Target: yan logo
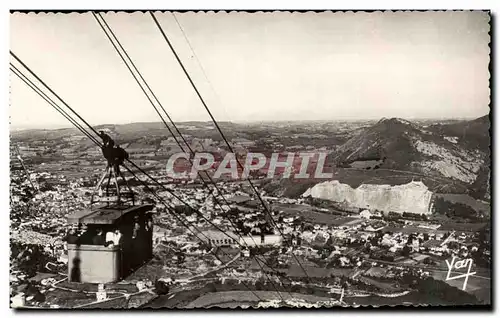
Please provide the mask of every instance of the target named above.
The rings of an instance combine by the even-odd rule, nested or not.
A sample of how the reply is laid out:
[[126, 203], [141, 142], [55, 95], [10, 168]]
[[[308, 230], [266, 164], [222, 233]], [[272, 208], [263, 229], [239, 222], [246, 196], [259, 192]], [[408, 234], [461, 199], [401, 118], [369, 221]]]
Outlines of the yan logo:
[[[464, 278], [463, 288], [461, 288], [465, 291], [469, 276], [476, 274], [476, 272], [471, 272], [472, 264], [473, 264], [473, 260], [469, 258], [467, 259], [456, 261], [455, 262], [456, 258], [454, 255], [450, 263], [447, 259], [446, 261], [447, 267], [448, 265], [448, 270], [447, 274], [446, 281], [451, 280], [457, 279]], [[467, 273], [462, 273], [455, 276], [451, 276], [452, 272], [455, 271], [462, 269], [463, 268], [467, 268]]]

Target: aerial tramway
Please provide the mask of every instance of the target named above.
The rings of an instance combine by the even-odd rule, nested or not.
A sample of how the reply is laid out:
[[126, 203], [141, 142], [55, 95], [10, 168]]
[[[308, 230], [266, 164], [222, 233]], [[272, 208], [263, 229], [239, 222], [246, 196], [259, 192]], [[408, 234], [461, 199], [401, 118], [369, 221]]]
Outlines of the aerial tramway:
[[[216, 229], [231, 238], [227, 233], [208, 219], [199, 211], [191, 206], [170, 189], [166, 187], [132, 161], [125, 150], [118, 146], [111, 136], [103, 132], [98, 132], [31, 70], [22, 60], [11, 51], [11, 56], [38, 82], [51, 94], [46, 93], [14, 64], [10, 63], [11, 71], [39, 95], [100, 148], [106, 160], [106, 167], [91, 196], [90, 207], [68, 216], [68, 224], [71, 229], [68, 244], [68, 276], [70, 281], [77, 282], [102, 283], [113, 282], [120, 280], [139, 268], [152, 257], [152, 215], [153, 205], [139, 204], [135, 193], [119, 168], [123, 167], [155, 197], [158, 204], [164, 205], [167, 211], [189, 231], [202, 242], [207, 240], [202, 239], [203, 232], [175, 211], [171, 203], [162, 198], [145, 182], [138, 177], [136, 172], [140, 172], [157, 186], [188, 207]], [[184, 152], [184, 147], [165, 120], [159, 109], [165, 114], [175, 131], [191, 154], [194, 152], [138, 70], [101, 14], [92, 12], [94, 17], [127, 67], [170, 133]], [[153, 20], [178, 62], [230, 151], [234, 152], [173, 47], [154, 14], [149, 12]], [[229, 206], [221, 191], [206, 172], [209, 182], [200, 177], [207, 187], [212, 187], [210, 193], [221, 208], [222, 201]], [[281, 291], [268, 276], [262, 264], [277, 273], [266, 261], [256, 255], [252, 255], [282, 300], [285, 300], [281, 294], [284, 290], [284, 285], [280, 278]], [[248, 182], [260, 201], [271, 225], [283, 234], [275, 222], [266, 204], [248, 176]], [[86, 228], [86, 235], [76, 239], [74, 228]], [[292, 254], [308, 279], [309, 275], [293, 252]], [[241, 235], [232, 221], [228, 218], [237, 236]], [[250, 287], [243, 283], [259, 300], [260, 298]], [[246, 246], [241, 245], [242, 248], [249, 248], [247, 241], [242, 240]], [[241, 163], [237, 160], [238, 164], [242, 170]], [[185, 34], [174, 15], [178, 25]], [[215, 257], [221, 261], [215, 252]]]
[[[141, 266], [152, 257], [153, 239], [152, 233], [153, 229], [151, 212], [153, 205], [144, 204], [136, 205], [135, 195], [119, 168], [128, 157], [128, 153], [116, 144], [110, 136], [101, 131], [100, 136], [103, 141], [102, 151], [107, 163], [104, 172], [91, 196], [90, 208], [76, 212], [68, 216], [68, 224], [79, 226], [86, 225], [86, 232], [68, 245], [68, 273], [70, 281], [77, 282], [102, 283], [116, 282]], [[119, 177], [124, 183], [128, 191], [122, 191], [119, 181]], [[109, 185], [112, 179], [114, 187]], [[107, 184], [103, 183], [107, 177]]]

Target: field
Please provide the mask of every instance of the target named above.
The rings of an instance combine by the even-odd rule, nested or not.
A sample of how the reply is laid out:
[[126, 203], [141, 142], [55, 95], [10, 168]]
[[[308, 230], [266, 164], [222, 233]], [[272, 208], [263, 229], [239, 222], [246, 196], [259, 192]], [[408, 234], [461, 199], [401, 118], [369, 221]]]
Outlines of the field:
[[408, 234], [415, 233], [439, 233], [444, 234], [448, 231], [447, 230], [443, 230], [440, 228], [436, 230], [432, 229], [425, 228], [421, 228], [416, 226], [396, 227], [388, 226], [384, 228], [383, 227], [382, 232], [399, 232]]
[[400, 289], [393, 286], [393, 284], [382, 282], [378, 280], [365, 277], [361, 277], [360, 280], [361, 281], [369, 285], [371, 285], [376, 287], [387, 292], [393, 292], [400, 291]]
[[421, 295], [416, 292], [410, 292], [409, 294], [402, 296], [393, 298], [376, 296], [375, 295], [364, 297], [350, 296], [346, 296], [344, 299], [345, 302], [350, 305], [373, 306], [388, 306], [401, 305], [413, 305], [424, 304], [421, 300]]
[[439, 229], [439, 230], [448, 231], [453, 230], [457, 231], [470, 232], [475, 232], [479, 231], [489, 225], [487, 224], [489, 223], [460, 223], [450, 222], [446, 222], [445, 221]]
[[[213, 306], [221, 306], [233, 308], [239, 306], [251, 304], [256, 304], [259, 300], [257, 296], [263, 300], [267, 301], [272, 300], [277, 300], [281, 299], [277, 292], [269, 291], [254, 291], [256, 295], [255, 295], [250, 291], [226, 291], [224, 292], [218, 292], [205, 294], [187, 305], [185, 308], [207, 308]], [[333, 300], [331, 298], [295, 293], [281, 293], [281, 296], [286, 300], [295, 298], [296, 299], [302, 299], [310, 302], [329, 301]]]
[[[89, 304], [96, 301], [96, 295], [82, 292], [69, 292], [65, 290], [58, 289], [54, 289], [46, 292], [46, 304], [55, 304], [63, 308], [72, 308], [76, 306]], [[120, 296], [122, 294], [112, 293], [108, 292], [107, 297], [112, 298]]]
[[465, 232], [477, 232], [489, 225], [486, 223], [459, 223], [447, 221], [440, 223], [442, 224], [438, 229], [434, 230], [435, 229], [422, 228], [417, 226], [413, 226], [409, 225], [404, 227], [398, 227], [388, 226], [382, 229], [382, 231], [387, 232], [415, 233], [439, 233], [444, 234], [450, 231]]
[[377, 165], [381, 165], [383, 162], [383, 160], [357, 160], [359, 161], [355, 161], [349, 164], [351, 168], [362, 169], [368, 169], [366, 168], [372, 169], [376, 167]]
[[437, 193], [434, 195], [452, 203], [459, 203], [464, 204], [471, 207], [476, 211], [488, 214], [489, 215], [491, 211], [491, 207], [488, 203], [483, 201], [477, 200], [468, 195], [460, 194], [451, 194]]
[[[312, 266], [304, 265], [302, 262], [302, 266], [307, 273], [308, 277], [319, 277], [342, 276], [350, 276], [354, 273], [354, 269], [338, 268], [323, 268]], [[305, 277], [304, 271], [302, 269], [296, 262], [292, 261], [293, 262], [288, 269], [286, 273], [288, 277]]]
[[384, 277], [386, 274], [388, 270], [387, 268], [375, 267], [371, 267], [370, 269], [365, 272], [365, 276], [366, 275], [377, 277]]
[[[469, 293], [473, 294], [480, 300], [487, 303], [491, 303], [491, 278], [482, 276], [473, 275], [469, 277], [465, 291]], [[462, 279], [449, 280], [446, 283], [461, 290], [462, 290], [464, 281], [462, 277]], [[433, 272], [431, 276], [435, 279], [445, 281], [447, 275], [447, 271], [440, 271], [438, 272]]]
[[299, 216], [303, 217], [305, 221], [316, 224], [334, 225], [334, 226], [346, 224], [355, 220], [358, 218], [348, 217], [341, 217], [338, 215], [326, 213], [315, 211], [313, 207], [307, 206], [288, 204], [276, 204], [272, 207], [277, 210], [283, 211], [285, 216]]

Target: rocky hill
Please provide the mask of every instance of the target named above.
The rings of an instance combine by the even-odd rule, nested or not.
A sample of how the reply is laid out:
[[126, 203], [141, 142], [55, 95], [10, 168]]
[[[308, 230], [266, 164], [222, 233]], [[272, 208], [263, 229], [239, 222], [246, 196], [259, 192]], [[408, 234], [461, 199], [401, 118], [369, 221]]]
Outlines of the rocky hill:
[[[414, 181], [423, 181], [432, 192], [451, 193], [468, 193], [479, 199], [489, 199], [490, 163], [490, 120], [487, 115], [474, 120], [462, 121], [422, 121], [418, 123], [396, 118], [382, 119], [377, 122], [349, 123], [309, 123], [297, 124], [287, 123], [239, 124], [227, 122], [219, 123], [227, 138], [244, 138], [256, 144], [250, 151], [266, 153], [289, 150], [285, 146], [300, 146], [304, 149], [321, 149], [331, 152], [327, 166], [336, 167], [334, 179], [354, 187], [364, 184], [404, 184]], [[162, 122], [96, 126], [96, 130], [107, 130], [119, 144], [130, 152], [134, 158], [148, 157], [163, 160], [179, 150]], [[11, 140], [15, 143], [20, 142], [30, 146], [43, 159], [94, 153], [98, 158], [101, 152], [75, 128], [11, 131]], [[182, 122], [177, 125], [196, 151], [224, 152], [224, 145], [218, 132], [211, 122]], [[300, 183], [300, 191], [291, 190], [294, 196], [302, 194], [308, 187]], [[324, 180], [309, 180], [309, 186]], [[284, 193], [288, 193], [285, 188], [280, 186]]]
[[[471, 185], [478, 177], [480, 168], [485, 165], [489, 165], [489, 150], [485, 145], [490, 143], [485, 138], [489, 128], [489, 121], [482, 117], [476, 120], [460, 122], [452, 124], [424, 127], [399, 118], [383, 119], [371, 126], [360, 131], [339, 148], [333, 157], [336, 164], [346, 166], [358, 161], [376, 160], [380, 162], [376, 168], [412, 171], [458, 180]], [[466, 131], [461, 136], [457, 135], [459, 131]], [[472, 141], [464, 142], [470, 138]], [[474, 143], [475, 147], [469, 146]]]
[[478, 150], [489, 154], [490, 138], [490, 127], [491, 129], [489, 114], [469, 121], [461, 121], [450, 124], [438, 124], [430, 126], [429, 129], [436, 134], [452, 138], [463, 147], [472, 150]]
[[490, 156], [491, 152], [490, 148], [491, 140], [490, 136], [491, 128], [489, 114], [473, 120], [467, 121], [461, 121], [456, 123], [445, 125], [434, 125], [428, 128], [438, 134], [454, 139], [462, 147], [470, 151], [478, 153], [483, 160], [484, 164], [480, 168], [474, 181], [471, 188], [471, 195], [479, 199], [490, 200], [490, 184], [491, 172], [490, 170], [491, 160]]

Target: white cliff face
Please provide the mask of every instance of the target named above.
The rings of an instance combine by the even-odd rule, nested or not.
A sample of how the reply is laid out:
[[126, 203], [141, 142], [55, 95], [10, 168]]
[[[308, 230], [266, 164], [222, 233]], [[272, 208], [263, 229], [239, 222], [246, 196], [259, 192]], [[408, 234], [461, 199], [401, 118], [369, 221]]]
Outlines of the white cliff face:
[[458, 137], [454, 137], [444, 136], [443, 138], [448, 141], [454, 144], [457, 144], [459, 140], [459, 138]]
[[306, 191], [303, 195], [305, 197], [312, 196], [310, 197], [338, 202], [344, 202], [353, 207], [376, 209], [382, 211], [425, 213], [430, 213], [432, 193], [422, 182], [411, 182], [407, 184], [394, 186], [386, 185], [364, 184], [354, 189], [347, 185], [335, 180], [317, 184]]
[[415, 139], [414, 144], [418, 151], [426, 155], [436, 158], [435, 160], [431, 160], [419, 163], [423, 170], [429, 172], [437, 171], [438, 172], [445, 177], [453, 178], [468, 183], [472, 183], [476, 179], [479, 169], [483, 162], [473, 153], [468, 153], [464, 150], [457, 150], [453, 153], [445, 148], [434, 143], [430, 142], [425, 142]]

